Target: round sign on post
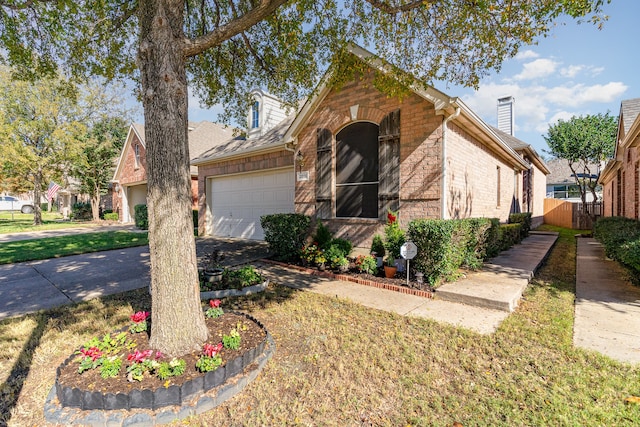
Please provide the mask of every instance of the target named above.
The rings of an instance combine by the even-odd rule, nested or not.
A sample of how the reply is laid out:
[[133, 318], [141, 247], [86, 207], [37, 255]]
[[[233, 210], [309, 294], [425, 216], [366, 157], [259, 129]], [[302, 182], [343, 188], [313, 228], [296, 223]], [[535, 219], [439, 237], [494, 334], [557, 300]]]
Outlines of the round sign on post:
[[417, 247], [412, 241], [407, 241], [401, 246], [400, 250], [400, 254], [403, 258], [407, 260], [407, 287], [409, 284], [409, 278], [410, 270], [409, 266], [410, 260], [414, 258], [417, 254]]
[[417, 247], [413, 242], [409, 241], [403, 244], [400, 249], [400, 255], [405, 259], [409, 260], [414, 258], [417, 254]]

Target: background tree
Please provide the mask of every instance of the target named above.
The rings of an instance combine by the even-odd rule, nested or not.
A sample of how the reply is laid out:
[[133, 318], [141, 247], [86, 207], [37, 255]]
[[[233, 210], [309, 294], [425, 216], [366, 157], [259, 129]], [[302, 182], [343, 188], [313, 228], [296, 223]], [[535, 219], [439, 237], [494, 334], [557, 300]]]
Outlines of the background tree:
[[[195, 246], [192, 234], [187, 119], [187, 80], [206, 105], [222, 102], [229, 107], [226, 116], [244, 117], [248, 103], [248, 89], [259, 86], [293, 104], [309, 93], [332, 58], [345, 65], [357, 62], [344, 54], [348, 42], [369, 41], [367, 46], [391, 63], [427, 82], [437, 79], [474, 86], [489, 69], [498, 69], [504, 59], [515, 55], [521, 46], [549, 33], [552, 21], [560, 15], [588, 16], [591, 21], [600, 23], [603, 0], [483, 0], [367, 0], [347, 2], [328, 0], [140, 0], [133, 2], [60, 0], [56, 2], [0, 0], [3, 51], [26, 78], [51, 71], [60, 62], [75, 75], [99, 74], [110, 77], [139, 71], [140, 93], [144, 109], [147, 150], [149, 233], [151, 259], [152, 318], [151, 345], [171, 356], [197, 349], [208, 336], [200, 305]], [[335, 79], [347, 79], [348, 73], [333, 73]]]
[[116, 158], [121, 149], [127, 134], [128, 123], [125, 119], [118, 117], [102, 119], [93, 125], [83, 140], [83, 149], [71, 168], [71, 174], [80, 182], [80, 191], [90, 196], [93, 221], [99, 221], [100, 203], [101, 196], [107, 193], [109, 183], [113, 176]]
[[[549, 153], [557, 158], [565, 159], [580, 190], [581, 199], [583, 204], [583, 213], [588, 213], [586, 198], [588, 190], [592, 194], [594, 204], [598, 199], [596, 192], [598, 179], [600, 174], [603, 162], [612, 157], [614, 153], [618, 124], [618, 117], [610, 116], [608, 112], [604, 114], [580, 116], [574, 116], [567, 121], [561, 120], [550, 126], [547, 134], [544, 138], [550, 148]], [[590, 215], [594, 218], [593, 208]]]
[[0, 125], [4, 137], [3, 146], [0, 156], [4, 174], [23, 184], [23, 188], [33, 191], [34, 213], [34, 224], [39, 226], [42, 222], [40, 203], [42, 195], [51, 180], [60, 182], [65, 169], [79, 155], [81, 148], [77, 141], [86, 131], [85, 125], [76, 119], [79, 114], [75, 87], [65, 80], [56, 77], [43, 79], [33, 83], [21, 81], [12, 81], [7, 70], [3, 68], [0, 72], [0, 107], [4, 112]]

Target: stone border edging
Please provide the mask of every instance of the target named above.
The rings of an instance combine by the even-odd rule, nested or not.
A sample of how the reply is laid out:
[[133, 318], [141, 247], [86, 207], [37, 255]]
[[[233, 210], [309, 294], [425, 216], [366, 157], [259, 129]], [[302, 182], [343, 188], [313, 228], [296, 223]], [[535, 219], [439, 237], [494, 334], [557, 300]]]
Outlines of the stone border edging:
[[256, 293], [263, 292], [267, 288], [269, 284], [268, 278], [265, 282], [261, 283], [238, 290], [239, 289], [228, 289], [213, 291], [200, 292], [200, 299], [214, 299], [230, 297], [241, 296], [245, 296]]
[[[142, 408], [111, 410], [83, 410], [79, 408], [63, 407], [57, 397], [58, 393], [54, 384], [45, 402], [44, 409], [45, 420], [52, 423], [64, 425], [114, 426], [151, 426], [161, 424], [165, 424], [191, 416], [201, 414], [213, 409], [227, 400], [241, 392], [251, 381], [255, 380], [266, 364], [273, 356], [276, 349], [275, 340], [260, 321], [245, 313], [241, 313], [253, 320], [266, 331], [266, 336], [263, 342], [263, 351], [246, 364], [243, 364], [242, 369], [233, 376], [227, 377], [223, 383], [209, 390], [203, 391], [199, 397], [191, 397], [191, 401], [184, 403], [180, 406], [167, 406], [153, 410], [146, 408]], [[238, 358], [243, 359], [244, 354]], [[256, 367], [247, 369], [252, 366]]]
[[328, 271], [321, 271], [300, 266], [285, 263], [268, 259], [261, 259], [260, 262], [262, 262], [296, 270], [309, 274], [321, 277], [340, 280], [347, 281], [367, 286], [394, 291], [397, 292], [432, 299], [433, 297], [433, 292], [415, 289], [386, 283], [378, 282], [372, 280], [355, 277], [345, 274], [338, 274]]

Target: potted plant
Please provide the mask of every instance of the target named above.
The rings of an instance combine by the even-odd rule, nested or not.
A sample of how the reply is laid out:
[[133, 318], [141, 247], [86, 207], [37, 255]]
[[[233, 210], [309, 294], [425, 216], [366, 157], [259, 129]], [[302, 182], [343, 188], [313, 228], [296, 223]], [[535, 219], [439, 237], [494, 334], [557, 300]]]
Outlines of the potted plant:
[[402, 245], [405, 243], [405, 233], [400, 227], [397, 219], [399, 214], [396, 212], [389, 211], [387, 215], [387, 223], [385, 226], [385, 241], [384, 245], [387, 252], [387, 265], [396, 265], [396, 267], [404, 266], [402, 265], [400, 253]]
[[389, 278], [393, 278], [397, 272], [397, 267], [395, 261], [395, 259], [390, 256], [389, 256], [386, 261], [387, 261], [384, 266], [385, 277]]
[[377, 233], [373, 238], [370, 252], [372, 256], [376, 257], [377, 267], [382, 267], [383, 263], [383, 259], [386, 253], [384, 243], [381, 236]]
[[346, 257], [342, 256], [338, 256], [340, 257], [337, 257], [332, 260], [332, 264], [338, 271], [343, 273], [347, 271], [348, 271], [349, 265], [349, 261]]
[[222, 280], [224, 269], [221, 264], [225, 257], [223, 253], [219, 249], [215, 249], [207, 255], [205, 268], [203, 272], [204, 278], [207, 282], [217, 282]]

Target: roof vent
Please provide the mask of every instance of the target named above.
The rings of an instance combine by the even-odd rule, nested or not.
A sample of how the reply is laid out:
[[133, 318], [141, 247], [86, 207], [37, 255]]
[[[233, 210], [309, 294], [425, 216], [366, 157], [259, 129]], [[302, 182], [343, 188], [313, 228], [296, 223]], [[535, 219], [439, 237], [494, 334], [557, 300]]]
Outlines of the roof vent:
[[514, 137], [514, 110], [515, 98], [511, 96], [507, 96], [498, 99], [497, 114], [497, 128], [502, 131]]

